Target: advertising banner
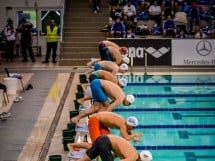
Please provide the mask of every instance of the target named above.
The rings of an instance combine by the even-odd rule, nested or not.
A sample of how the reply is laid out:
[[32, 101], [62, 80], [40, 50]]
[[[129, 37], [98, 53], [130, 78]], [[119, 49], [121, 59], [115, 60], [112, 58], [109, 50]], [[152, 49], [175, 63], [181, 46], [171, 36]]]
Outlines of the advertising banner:
[[172, 40], [172, 65], [179, 65], [198, 66], [208, 66], [215, 65], [215, 39], [198, 39], [186, 40], [182, 39], [184, 40]]
[[108, 39], [118, 44], [120, 46], [125, 46], [127, 47], [129, 51], [128, 55], [130, 58], [132, 54], [134, 59], [133, 65], [134, 63], [134, 66], [141, 66], [145, 65], [145, 51], [147, 54], [147, 65], [171, 65], [171, 39]]

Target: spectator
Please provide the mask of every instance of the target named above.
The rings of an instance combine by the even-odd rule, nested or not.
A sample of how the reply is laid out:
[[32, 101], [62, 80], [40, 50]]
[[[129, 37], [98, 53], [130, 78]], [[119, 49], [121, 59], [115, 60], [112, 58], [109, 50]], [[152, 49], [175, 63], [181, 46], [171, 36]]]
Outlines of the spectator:
[[128, 0], [127, 3], [123, 8], [123, 18], [126, 23], [129, 21], [134, 22], [138, 21], [136, 19], [136, 9], [134, 5], [133, 5], [131, 0]]
[[181, 30], [176, 36], [176, 38], [180, 39], [184, 39], [188, 38], [187, 34], [185, 34], [184, 30]]
[[195, 38], [198, 39], [203, 39], [207, 38], [207, 35], [203, 32], [203, 28], [201, 26], [197, 32], [196, 31]]
[[22, 50], [23, 58], [22, 62], [26, 62], [28, 61], [27, 54], [27, 50], [29, 54], [29, 55], [31, 58], [32, 62], [35, 62], [35, 59], [32, 48], [33, 39], [32, 32], [32, 26], [33, 28], [32, 24], [28, 23], [27, 23], [26, 19], [22, 19], [21, 22], [21, 46]]
[[209, 37], [212, 37], [212, 34], [213, 28], [208, 26], [204, 26], [202, 29], [205, 34]]
[[184, 30], [186, 33], [187, 29], [187, 26], [188, 22], [186, 13], [184, 12], [182, 7], [180, 4], [178, 7], [177, 13], [176, 11], [174, 21], [176, 22], [177, 30], [177, 31]]
[[153, 6], [152, 4], [149, 8], [149, 11], [150, 19], [155, 21], [158, 25], [159, 27], [161, 24], [161, 8], [162, 7], [158, 6], [158, 2], [159, 1], [155, 0], [153, 4]]
[[[135, 34], [140, 35], [148, 35], [149, 32], [148, 27], [146, 23], [141, 23], [143, 24], [139, 24], [135, 29]], [[133, 28], [129, 27], [127, 28], [131, 28], [131, 29]]]
[[172, 15], [170, 16], [174, 17], [174, 10], [173, 12], [172, 8], [168, 7], [165, 7], [162, 15], [163, 19], [166, 19], [168, 15]]
[[137, 19], [140, 20], [148, 20], [149, 16], [148, 12], [148, 8], [150, 5], [150, 3], [145, 1], [146, 0], [139, 0], [138, 2], [137, 15]]
[[117, 17], [120, 17], [121, 20], [122, 16], [122, 12], [120, 8], [118, 7], [120, 6], [116, 6], [115, 9], [111, 10], [110, 15], [113, 21], [116, 21]]
[[163, 0], [162, 6], [163, 10], [168, 7], [169, 9], [170, 7], [173, 11], [174, 7], [174, 0]]
[[135, 33], [133, 33], [131, 28], [128, 28], [126, 33], [124, 34], [123, 38], [136, 38], [136, 37]]
[[100, 9], [99, 5], [100, 7], [100, 0], [93, 0], [93, 9], [94, 13], [97, 13]]
[[195, 2], [192, 2], [192, 4], [189, 10], [188, 11], [189, 28], [189, 31], [192, 32], [193, 32], [193, 28], [194, 24], [193, 24], [194, 22], [197, 27], [201, 26], [200, 25], [200, 9]]
[[14, 28], [12, 19], [8, 18], [7, 23], [7, 24], [4, 28], [4, 33], [6, 40], [6, 49], [7, 55], [6, 53], [7, 61], [10, 62], [14, 61], [14, 46], [16, 39], [16, 33], [15, 28]]
[[58, 36], [60, 32], [60, 30], [58, 26], [56, 26], [55, 20], [52, 19], [50, 22], [50, 26], [49, 24], [46, 28], [45, 35], [46, 33], [47, 49], [45, 61], [41, 62], [44, 63], [49, 63], [49, 59], [51, 52], [52, 49], [52, 62], [55, 63], [56, 63], [56, 56], [57, 46], [58, 40]]
[[123, 36], [125, 33], [125, 25], [124, 25], [122, 21], [121, 23], [120, 17], [117, 17], [115, 23], [114, 21], [111, 27], [111, 33], [112, 37], [123, 37]]
[[181, 6], [183, 6], [183, 11], [188, 14], [190, 7], [191, 7], [189, 3], [188, 5], [188, 2], [185, 0], [184, 3], [185, 4]]
[[151, 29], [150, 34], [153, 35], [161, 35], [162, 33], [162, 28], [161, 27], [156, 24], [158, 23], [155, 23], [153, 27]]
[[176, 35], [176, 26], [175, 22], [172, 18], [170, 14], [168, 17], [167, 15], [167, 19], [163, 22], [163, 37], [170, 36], [171, 36], [175, 37]]

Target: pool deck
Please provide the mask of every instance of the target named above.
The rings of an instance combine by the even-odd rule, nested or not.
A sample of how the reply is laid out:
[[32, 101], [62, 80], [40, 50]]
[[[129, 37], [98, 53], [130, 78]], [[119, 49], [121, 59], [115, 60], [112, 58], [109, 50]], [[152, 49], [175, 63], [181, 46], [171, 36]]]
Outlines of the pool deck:
[[[5, 67], [9, 68], [10, 71], [22, 74], [25, 87], [31, 82], [34, 87], [34, 89], [23, 92], [19, 91], [18, 94], [9, 96], [10, 101], [6, 106], [0, 107], [0, 112], [11, 112], [13, 116], [4, 122], [0, 122], [0, 141], [11, 144], [9, 145], [0, 145], [0, 160], [4, 161], [8, 160], [27, 161], [45, 160], [48, 161], [48, 156], [57, 154], [62, 155], [63, 160], [68, 160], [67, 155], [68, 152], [63, 150], [62, 139], [62, 130], [66, 128], [69, 121], [69, 111], [74, 110], [74, 103], [76, 88], [79, 83], [79, 74], [87, 71], [87, 67], [62, 67], [57, 64], [42, 64], [42, 59], [38, 58], [36, 63], [27, 62], [26, 64], [18, 61], [14, 63], [1, 62], [1, 67], [2, 71], [0, 75], [1, 82], [5, 76], [3, 69]], [[143, 67], [134, 67], [132, 74], [137, 75], [143, 75], [144, 73], [148, 75], [184, 74], [190, 75], [191, 74], [204, 74], [215, 75], [215, 67], [194, 68], [182, 67], [147, 67], [147, 73]], [[54, 136], [50, 135], [57, 113], [59, 108], [62, 108], [56, 126], [52, 132]], [[22, 95], [24, 99], [23, 102], [14, 103], [13, 101], [18, 95]], [[5, 131], [5, 129], [9, 129], [11, 128], [19, 130], [16, 135]], [[16, 126], [17, 121], [24, 122], [24, 127]], [[87, 118], [85, 118], [81, 123], [87, 122]], [[13, 137], [15, 138], [12, 139], [15, 143], [8, 141]], [[124, 75], [129, 75], [132, 73], [128, 72]], [[26, 119], [20, 119], [20, 117], [26, 117]], [[32, 113], [32, 118], [28, 115]], [[27, 115], [23, 114], [28, 111]], [[17, 138], [20, 142], [16, 142]], [[25, 126], [28, 131], [25, 131]], [[18, 128], [24, 129], [22, 131]], [[33, 116], [34, 120], [32, 121]]]

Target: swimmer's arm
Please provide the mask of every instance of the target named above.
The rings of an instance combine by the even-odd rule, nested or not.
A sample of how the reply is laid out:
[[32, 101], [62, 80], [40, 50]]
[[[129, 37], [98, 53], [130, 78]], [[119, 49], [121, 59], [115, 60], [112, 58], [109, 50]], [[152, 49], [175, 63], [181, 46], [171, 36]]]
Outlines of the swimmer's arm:
[[120, 130], [121, 134], [122, 137], [129, 141], [130, 140], [136, 141], [134, 142], [140, 141], [140, 138], [144, 135], [142, 133], [138, 133], [128, 134], [126, 131], [126, 129], [123, 129], [121, 126]]
[[111, 73], [115, 76], [118, 72], [118, 69], [113, 69]]
[[122, 62], [122, 60], [120, 59], [115, 59], [114, 62], [118, 65], [120, 65]]
[[132, 133], [134, 134], [130, 134], [131, 138], [134, 142], [138, 142], [142, 140], [139, 139], [144, 136], [143, 135], [142, 133]]
[[114, 108], [120, 104], [120, 103], [117, 102], [119, 101], [113, 101], [108, 107], [106, 111], [107, 111], [111, 112]]

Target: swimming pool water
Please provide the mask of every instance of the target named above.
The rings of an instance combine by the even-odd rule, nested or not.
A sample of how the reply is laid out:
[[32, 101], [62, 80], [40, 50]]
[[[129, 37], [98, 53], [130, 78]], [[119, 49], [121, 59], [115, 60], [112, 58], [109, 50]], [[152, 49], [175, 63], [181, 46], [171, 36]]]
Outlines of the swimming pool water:
[[[138, 144], [131, 141], [138, 151], [145, 149], [150, 150], [153, 156], [154, 161], [215, 161], [215, 83], [215, 76], [205, 75], [180, 75], [174, 76], [170, 75], [162, 76], [139, 76], [126, 76], [129, 81], [128, 86], [123, 89], [125, 93], [135, 95], [135, 103], [128, 107], [119, 106], [113, 111], [125, 117], [133, 115], [137, 117], [139, 122], [139, 126], [133, 130], [136, 132], [142, 132], [144, 136]], [[119, 130], [112, 129], [112, 133], [119, 135]]]

